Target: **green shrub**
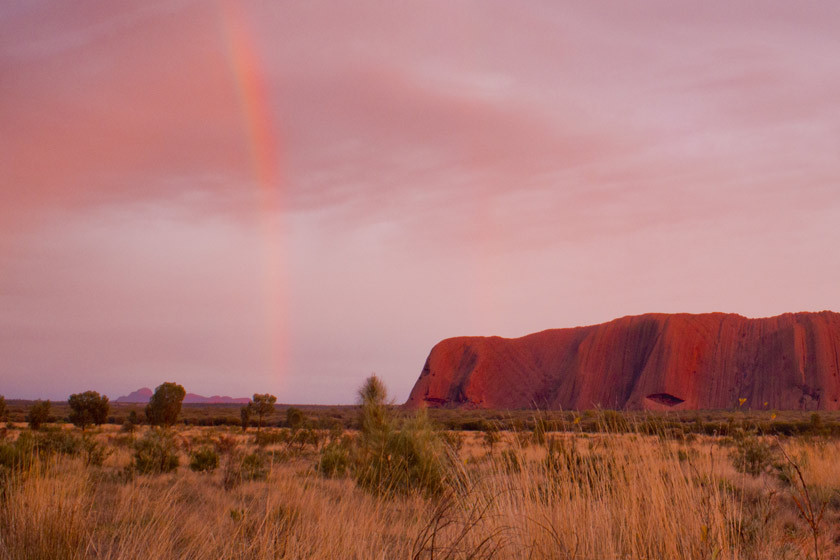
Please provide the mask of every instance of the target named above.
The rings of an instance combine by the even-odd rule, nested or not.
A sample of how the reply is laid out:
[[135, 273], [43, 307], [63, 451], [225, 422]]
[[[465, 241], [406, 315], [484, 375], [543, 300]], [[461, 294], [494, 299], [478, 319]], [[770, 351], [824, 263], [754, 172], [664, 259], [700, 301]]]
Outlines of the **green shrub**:
[[737, 471], [756, 477], [771, 470], [777, 458], [777, 453], [774, 447], [769, 443], [754, 435], [740, 435], [736, 437], [734, 449], [730, 453], [730, 459]]
[[310, 428], [296, 430], [291, 432], [289, 437], [288, 446], [298, 453], [302, 452], [307, 445], [311, 445], [317, 449], [318, 446], [323, 438], [320, 433]]
[[269, 471], [267, 455], [263, 452], [256, 452], [243, 456], [239, 451], [234, 451], [227, 456], [224, 467], [223, 476], [223, 486], [226, 490], [230, 490], [245, 481], [252, 480], [266, 480]]
[[359, 485], [376, 493], [384, 494], [393, 493], [405, 494], [416, 491], [431, 495], [439, 494], [444, 490], [447, 477], [448, 458], [445, 454], [443, 442], [430, 427], [424, 417], [420, 416], [408, 423], [398, 430], [391, 430], [374, 440], [368, 440], [360, 450], [356, 471], [356, 480]]
[[30, 432], [22, 432], [16, 440], [12, 443], [6, 443], [0, 444], [0, 475], [13, 471], [24, 471], [28, 469], [32, 463], [35, 453], [35, 442], [34, 438]]
[[219, 455], [217, 451], [211, 447], [205, 446], [190, 454], [190, 469], [196, 472], [212, 472], [219, 466]]
[[272, 445], [288, 443], [291, 434], [285, 430], [267, 430], [265, 431], [258, 431], [254, 437], [254, 443], [261, 447]]
[[136, 411], [132, 410], [122, 425], [122, 431], [129, 433], [133, 433], [139, 423], [139, 418]]
[[296, 430], [302, 427], [306, 421], [306, 417], [303, 412], [299, 409], [295, 407], [289, 407], [286, 411], [286, 426], [292, 429], [292, 430]]
[[133, 448], [136, 441], [136, 439], [133, 433], [129, 433], [127, 434], [110, 436], [109, 439], [110, 444], [115, 447], [129, 448]]
[[217, 440], [214, 441], [215, 450], [219, 453], [223, 455], [227, 455], [232, 453], [236, 450], [238, 445], [235, 437], [224, 435], [220, 435]]
[[49, 455], [52, 454], [61, 454], [73, 456], [78, 454], [83, 449], [83, 443], [81, 439], [70, 432], [57, 428], [52, 428], [36, 435], [34, 439], [35, 449], [40, 453]]
[[484, 445], [488, 448], [488, 453], [492, 453], [495, 446], [500, 442], [501, 438], [498, 425], [491, 422], [485, 422], [483, 426], [483, 431], [484, 435], [483, 437]]
[[85, 465], [90, 466], [101, 467], [107, 457], [111, 454], [112, 450], [108, 448], [101, 442], [90, 436], [85, 436], [82, 441], [82, 445], [85, 456]]
[[179, 459], [174, 434], [167, 429], [153, 428], [148, 431], [144, 437], [135, 443], [134, 466], [141, 474], [154, 474], [167, 473], [176, 469], [179, 464]]
[[36, 400], [29, 409], [26, 419], [31, 429], [36, 430], [40, 429], [42, 424], [49, 422], [50, 416], [51, 404], [49, 400], [44, 401], [40, 400]]
[[361, 412], [362, 429], [358, 440], [354, 467], [357, 484], [366, 489], [378, 494], [400, 493], [405, 494], [418, 491], [428, 495], [441, 494], [450, 478], [452, 462], [443, 440], [433, 428], [424, 408], [412, 419], [405, 422], [399, 427], [391, 417], [386, 401], [387, 396], [384, 386], [376, 376], [372, 376], [365, 383], [359, 393], [362, 405]]
[[241, 464], [243, 480], [266, 480], [269, 471], [268, 462], [268, 456], [264, 453], [256, 452], [244, 456]]
[[316, 465], [316, 471], [328, 478], [338, 477], [342, 477], [349, 473], [352, 463], [352, 449], [350, 439], [343, 440], [335, 439], [325, 446]]

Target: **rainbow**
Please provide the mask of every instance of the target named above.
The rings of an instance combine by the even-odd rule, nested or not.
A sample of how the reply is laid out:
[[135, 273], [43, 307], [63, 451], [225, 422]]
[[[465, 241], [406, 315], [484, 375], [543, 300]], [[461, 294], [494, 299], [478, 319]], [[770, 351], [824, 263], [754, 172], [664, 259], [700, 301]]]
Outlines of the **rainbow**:
[[266, 338], [266, 355], [271, 365], [272, 377], [282, 382], [286, 361], [286, 305], [285, 288], [286, 281], [284, 236], [282, 219], [283, 213], [283, 188], [284, 180], [282, 162], [283, 152], [282, 137], [275, 132], [276, 121], [272, 113], [268, 89], [261, 68], [260, 60], [240, 4], [229, 0], [219, 0], [220, 25], [239, 102], [254, 180], [257, 190], [258, 219], [262, 243], [262, 270], [260, 286], [265, 304]]

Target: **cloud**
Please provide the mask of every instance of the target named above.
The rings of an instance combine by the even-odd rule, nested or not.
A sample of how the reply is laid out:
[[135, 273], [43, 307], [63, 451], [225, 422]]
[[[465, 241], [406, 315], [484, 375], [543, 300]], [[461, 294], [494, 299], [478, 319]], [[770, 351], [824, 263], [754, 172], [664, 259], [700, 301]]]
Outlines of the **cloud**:
[[[377, 370], [404, 396], [431, 344], [454, 334], [520, 334], [544, 328], [589, 323], [639, 311], [722, 310], [757, 315], [840, 306], [829, 280], [840, 266], [830, 247], [840, 206], [836, 157], [840, 145], [838, 11], [833, 2], [772, 3], [759, 7], [719, 2], [685, 5], [667, 2], [575, 4], [484, 2], [401, 4], [366, 2], [316, 2], [239, 4], [155, 3], [129, 8], [111, 3], [82, 2], [69, 11], [42, 4], [4, 5], [0, 19], [0, 189], [0, 342], [10, 391], [36, 396], [35, 382], [50, 383], [57, 395], [86, 383], [118, 393], [157, 383], [163, 375], [183, 379], [190, 390], [240, 395], [282, 387], [289, 400], [351, 401], [357, 380]], [[246, 33], [268, 105], [256, 112], [277, 144], [277, 207], [266, 206], [255, 168], [244, 89], [238, 83], [232, 29]]]

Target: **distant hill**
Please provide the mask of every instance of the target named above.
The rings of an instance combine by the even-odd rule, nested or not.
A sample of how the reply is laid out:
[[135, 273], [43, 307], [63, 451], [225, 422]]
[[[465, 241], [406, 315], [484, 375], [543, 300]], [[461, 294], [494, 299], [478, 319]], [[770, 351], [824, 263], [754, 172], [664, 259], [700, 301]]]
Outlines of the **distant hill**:
[[621, 318], [601, 325], [549, 330], [514, 339], [495, 337], [462, 337], [446, 339], [434, 346], [406, 404], [410, 407], [587, 409], [600, 407], [620, 409], [737, 409], [840, 410], [840, 314], [826, 311], [818, 313], [799, 313], [752, 320], [735, 314], [652, 314]]
[[148, 403], [154, 392], [149, 388], [145, 387], [132, 392], [128, 395], [117, 398], [114, 402], [123, 403]]
[[[210, 397], [207, 397], [193, 393], [187, 393], [183, 402], [185, 404], [246, 404], [251, 400], [246, 397], [237, 398], [226, 396], [215, 395]], [[113, 402], [122, 403], [148, 403], [154, 393], [150, 388], [145, 387], [118, 398]]]

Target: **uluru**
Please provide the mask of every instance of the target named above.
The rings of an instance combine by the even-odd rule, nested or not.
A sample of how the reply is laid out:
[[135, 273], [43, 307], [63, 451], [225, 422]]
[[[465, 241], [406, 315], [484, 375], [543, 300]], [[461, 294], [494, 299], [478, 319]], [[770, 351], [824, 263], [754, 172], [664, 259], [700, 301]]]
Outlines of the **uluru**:
[[531, 408], [556, 409], [583, 409], [599, 407], [615, 409], [754, 409], [837, 410], [840, 404], [840, 314], [824, 310], [816, 313], [791, 313], [769, 318], [750, 319], [736, 314], [649, 314], [625, 317], [598, 325], [548, 330], [512, 339], [497, 337], [459, 337], [442, 340], [431, 351], [406, 404], [410, 408], [425, 407], [514, 409]]

